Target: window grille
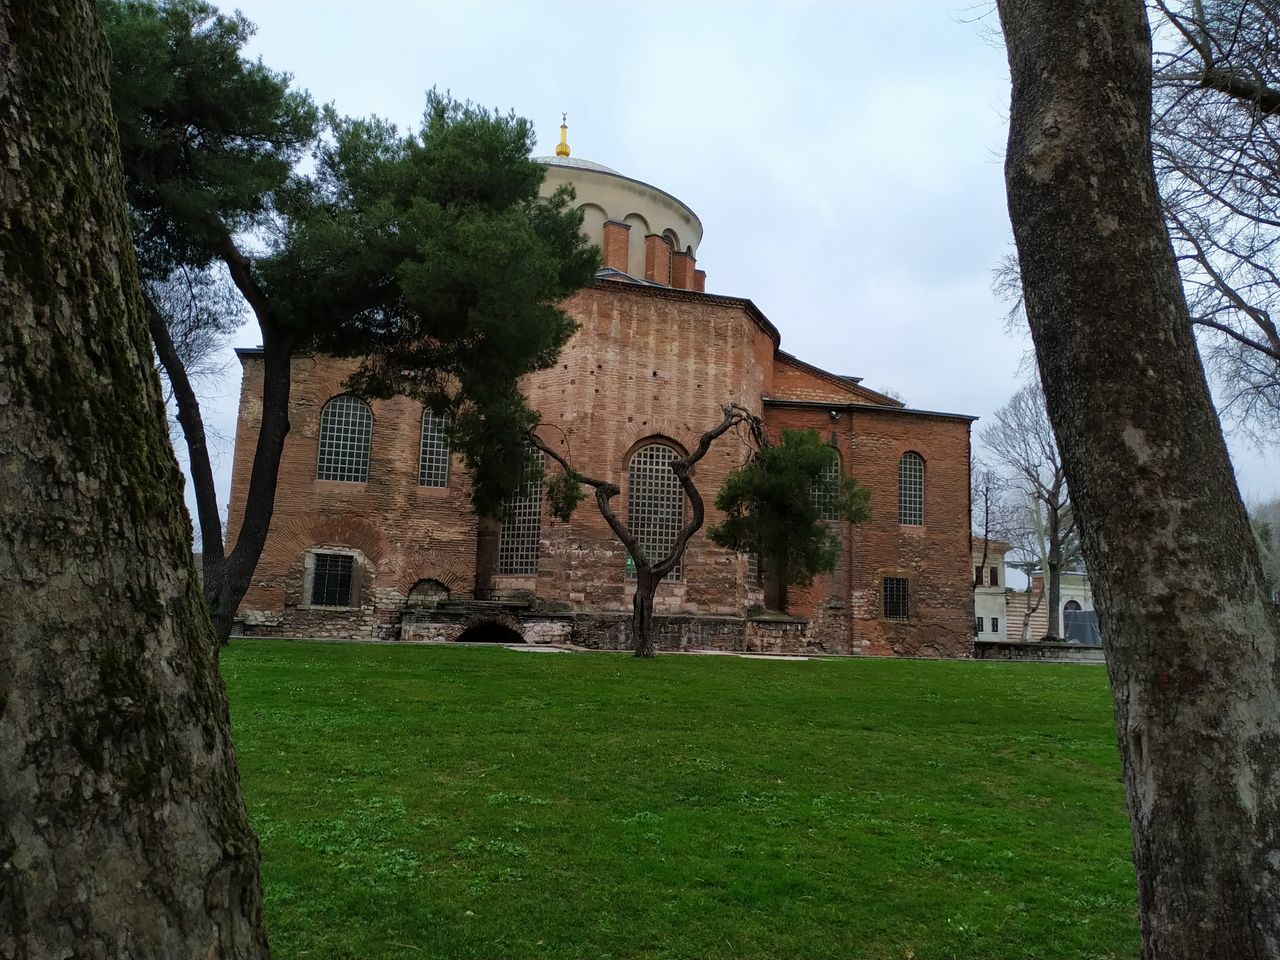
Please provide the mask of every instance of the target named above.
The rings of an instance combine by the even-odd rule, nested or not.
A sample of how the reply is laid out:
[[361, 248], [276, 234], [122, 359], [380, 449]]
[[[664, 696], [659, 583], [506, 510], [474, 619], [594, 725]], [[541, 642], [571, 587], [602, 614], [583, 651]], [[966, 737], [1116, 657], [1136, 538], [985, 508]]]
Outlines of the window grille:
[[366, 482], [368, 478], [369, 451], [373, 419], [369, 406], [358, 398], [351, 396], [338, 396], [326, 403], [321, 414], [316, 479], [352, 482]]
[[[642, 551], [652, 564], [666, 557], [674, 546], [683, 522], [684, 492], [670, 464], [680, 456], [673, 448], [660, 443], [651, 443], [639, 449], [630, 460], [628, 474], [628, 524]], [[664, 580], [679, 580], [682, 575], [682, 563], [677, 563]], [[627, 576], [635, 577], [634, 569], [628, 564]]]
[[883, 581], [883, 614], [885, 619], [894, 620], [909, 620], [909, 581], [905, 578], [886, 577]]
[[352, 607], [353, 557], [348, 554], [336, 554], [316, 553], [313, 559], [313, 570], [311, 596], [311, 604], [315, 606]]
[[420, 459], [419, 485], [430, 487], [446, 487], [448, 483], [450, 444], [448, 435], [449, 419], [448, 414], [438, 415], [429, 409], [425, 409], [422, 417]]
[[990, 622], [991, 632], [995, 633], [999, 632], [999, 617], [992, 617]]
[[976, 633], [980, 633], [984, 632], [984, 617], [976, 617]]
[[908, 452], [899, 460], [899, 523], [905, 525], [923, 525], [924, 487], [924, 460], [918, 453]]
[[822, 473], [811, 482], [810, 491], [810, 498], [820, 520], [827, 521], [840, 519], [836, 506], [842, 472], [838, 451], [835, 456], [823, 469]]
[[541, 527], [542, 499], [542, 478], [545, 455], [535, 447], [527, 447], [523, 478], [517, 491], [506, 501], [499, 544], [498, 573], [505, 575], [535, 574], [537, 570]]
[[746, 568], [747, 584], [750, 586], [759, 586], [762, 582], [762, 565], [758, 554], [752, 553], [746, 555]]

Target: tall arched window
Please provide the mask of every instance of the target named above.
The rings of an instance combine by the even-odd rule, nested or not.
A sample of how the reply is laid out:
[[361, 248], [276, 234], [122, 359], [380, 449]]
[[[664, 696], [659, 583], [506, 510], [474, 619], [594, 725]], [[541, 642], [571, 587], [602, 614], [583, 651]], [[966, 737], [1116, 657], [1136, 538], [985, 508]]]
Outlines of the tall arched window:
[[810, 497], [819, 519], [824, 521], [839, 520], [839, 515], [836, 508], [842, 474], [839, 452], [834, 450], [835, 455], [823, 470], [819, 477], [815, 478], [810, 487]]
[[318, 480], [331, 480], [351, 482], [366, 482], [368, 478], [368, 465], [373, 416], [367, 404], [356, 396], [342, 395], [327, 401], [321, 413], [316, 476]]
[[537, 573], [542, 511], [542, 476], [545, 459], [543, 452], [531, 446], [526, 448], [524, 475], [517, 491], [506, 501], [499, 544], [498, 573], [506, 575], [533, 574]]
[[448, 475], [450, 448], [448, 433], [449, 419], [448, 414], [437, 415], [428, 407], [422, 415], [419, 485], [429, 487], [446, 487], [448, 483]]
[[905, 525], [924, 525], [924, 461], [920, 454], [911, 451], [904, 454], [899, 461], [899, 523]]
[[[645, 556], [653, 563], [666, 557], [674, 545], [683, 522], [684, 492], [670, 464], [681, 456], [676, 450], [662, 443], [654, 442], [641, 447], [633, 454], [628, 465], [628, 524]], [[678, 563], [665, 579], [676, 580], [682, 576], [682, 564]]]

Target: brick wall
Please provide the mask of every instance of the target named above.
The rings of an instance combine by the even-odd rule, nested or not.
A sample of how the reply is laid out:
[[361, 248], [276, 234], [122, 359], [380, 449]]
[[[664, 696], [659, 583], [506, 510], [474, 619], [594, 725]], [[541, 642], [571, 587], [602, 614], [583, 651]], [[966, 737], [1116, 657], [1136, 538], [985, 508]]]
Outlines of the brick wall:
[[[843, 472], [871, 490], [871, 517], [861, 525], [836, 524], [844, 546], [841, 561], [833, 573], [816, 579], [811, 588], [791, 588], [789, 612], [812, 619], [810, 630], [817, 639], [838, 646], [843, 631], [850, 651], [881, 655], [964, 656], [972, 655], [972, 615], [968, 491], [969, 423], [964, 420], [939, 418], [893, 410], [839, 410], [835, 420], [827, 407], [766, 406], [765, 422], [770, 434], [776, 437], [785, 428], [815, 429], [840, 451]], [[907, 450], [919, 453], [925, 459], [924, 526], [898, 524], [898, 461]], [[906, 621], [884, 620], [881, 592], [884, 577], [904, 577], [909, 580], [910, 618]]]
[[[826, 439], [834, 435], [847, 471], [873, 489], [873, 519], [853, 532], [842, 531], [846, 546], [840, 567], [807, 591], [793, 591], [793, 611], [810, 619], [802, 640], [767, 642], [828, 652], [970, 656], [971, 610], [968, 529], [968, 422], [885, 410], [845, 411], [833, 422], [826, 407], [765, 407], [765, 395], [815, 395], [847, 403], [864, 397], [791, 364], [775, 363], [774, 337], [746, 302], [624, 283], [600, 283], [575, 295], [564, 305], [580, 326], [554, 368], [527, 377], [521, 387], [543, 417], [543, 439], [563, 450], [580, 471], [619, 484], [616, 512], [626, 517], [628, 457], [640, 444], [658, 437], [683, 452], [722, 417], [721, 405], [733, 401], [762, 416], [774, 434], [784, 426], [816, 426]], [[625, 620], [634, 587], [625, 579], [625, 553], [589, 497], [568, 524], [554, 521], [544, 507], [538, 573], [523, 577], [477, 577], [477, 521], [469, 509], [464, 470], [455, 456], [446, 488], [418, 487], [421, 407], [405, 398], [372, 402], [374, 420], [368, 483], [316, 481], [319, 412], [354, 368], [351, 362], [312, 355], [295, 359], [293, 395], [272, 530], [240, 615], [253, 632], [376, 639], [396, 635], [408, 592], [419, 579], [444, 583], [454, 597], [525, 595], [545, 610]], [[682, 580], [661, 584], [656, 603], [658, 613], [681, 617], [739, 618], [763, 603], [763, 592], [748, 579], [745, 558], [711, 545], [703, 528], [687, 548]], [[354, 552], [367, 574], [357, 610], [311, 610], [306, 589], [306, 553], [324, 547]], [[228, 526], [230, 543], [238, 532], [260, 412], [261, 358], [243, 356], [244, 373]], [[896, 524], [897, 458], [910, 448], [926, 460], [926, 527], [908, 528]], [[712, 502], [725, 477], [750, 455], [744, 437], [732, 432], [716, 442], [694, 473], [706, 505], [706, 525], [719, 519]], [[912, 620], [890, 623], [880, 618], [880, 580], [887, 574], [911, 579]], [[760, 627], [761, 638], [778, 631]]]

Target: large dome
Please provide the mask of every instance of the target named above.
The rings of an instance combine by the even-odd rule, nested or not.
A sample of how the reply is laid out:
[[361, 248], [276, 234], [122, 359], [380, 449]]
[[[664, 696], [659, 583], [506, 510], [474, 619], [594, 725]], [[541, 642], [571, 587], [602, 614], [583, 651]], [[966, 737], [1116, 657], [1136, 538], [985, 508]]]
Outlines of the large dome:
[[593, 161], [572, 157], [542, 156], [531, 158], [536, 162], [550, 166], [554, 165], [581, 169], [598, 171], [621, 176], [620, 172], [604, 165]]
[[[533, 158], [548, 169], [541, 191], [546, 197], [563, 185], [573, 187], [576, 205], [583, 215], [583, 233], [603, 250], [605, 266], [634, 278], [693, 289], [696, 253], [704, 232], [698, 216], [686, 205], [668, 192], [594, 161], [561, 155]], [[623, 238], [612, 243], [606, 241], [606, 224], [615, 237]]]

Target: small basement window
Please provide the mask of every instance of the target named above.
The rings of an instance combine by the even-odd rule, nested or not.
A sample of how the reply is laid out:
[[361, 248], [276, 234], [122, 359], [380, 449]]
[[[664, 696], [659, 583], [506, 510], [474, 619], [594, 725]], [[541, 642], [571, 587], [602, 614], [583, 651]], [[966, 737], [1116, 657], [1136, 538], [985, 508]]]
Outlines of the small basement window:
[[314, 557], [314, 562], [310, 602], [312, 606], [345, 607], [352, 607], [354, 556], [347, 554], [316, 553]]
[[883, 581], [883, 615], [885, 619], [894, 620], [909, 620], [909, 582], [908, 578], [885, 577]]

